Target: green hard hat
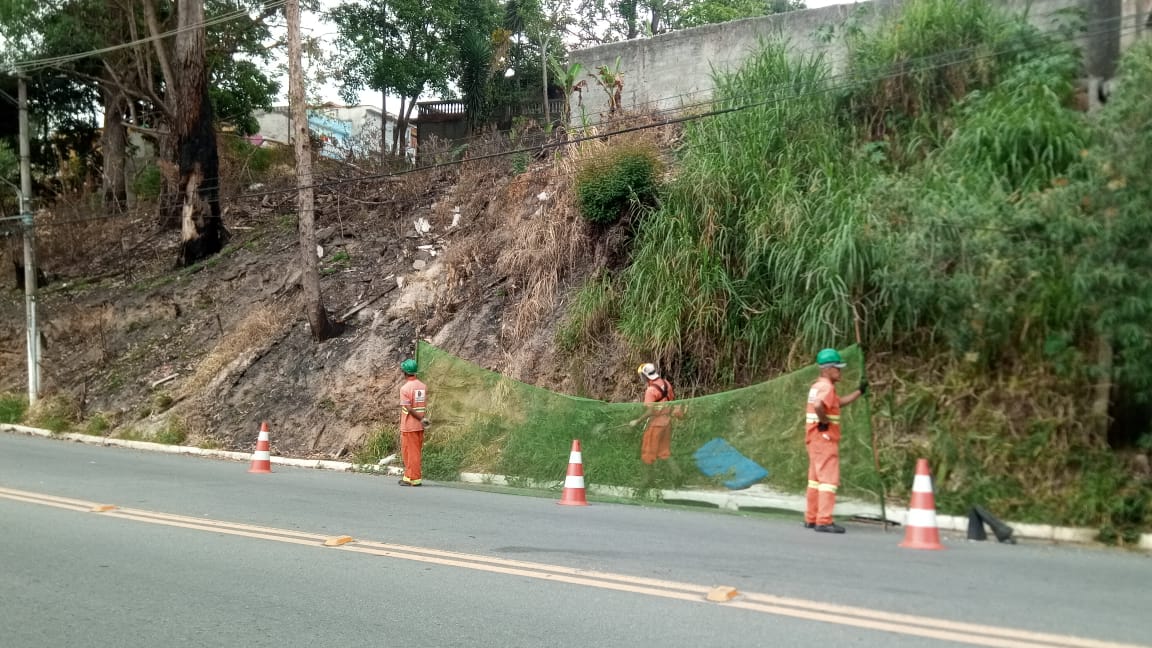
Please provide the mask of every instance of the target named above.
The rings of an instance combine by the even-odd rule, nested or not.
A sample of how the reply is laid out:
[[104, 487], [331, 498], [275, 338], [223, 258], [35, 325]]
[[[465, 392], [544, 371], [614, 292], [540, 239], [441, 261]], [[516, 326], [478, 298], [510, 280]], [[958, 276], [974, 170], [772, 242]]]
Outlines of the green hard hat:
[[829, 366], [833, 366], [838, 368], [842, 368], [847, 366], [840, 355], [837, 350], [831, 348], [827, 348], [818, 352], [816, 359], [816, 363], [822, 367]]
[[418, 367], [417, 362], [413, 359], [410, 358], [403, 361], [400, 367], [403, 372], [410, 375], [413, 375], [417, 373]]

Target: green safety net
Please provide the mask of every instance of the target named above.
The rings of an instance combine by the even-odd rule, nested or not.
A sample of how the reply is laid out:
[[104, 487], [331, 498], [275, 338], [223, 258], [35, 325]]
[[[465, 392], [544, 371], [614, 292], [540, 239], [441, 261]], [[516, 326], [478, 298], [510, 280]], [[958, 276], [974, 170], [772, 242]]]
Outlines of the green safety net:
[[[505, 475], [511, 483], [558, 482], [564, 480], [573, 439], [581, 441], [583, 469], [587, 483], [637, 488], [666, 488], [690, 486], [723, 488], [725, 475], [707, 477], [698, 469], [693, 455], [704, 445], [719, 437], [770, 473], [760, 482], [778, 490], [801, 493], [807, 484], [807, 454], [803, 443], [806, 394], [819, 373], [815, 365], [745, 388], [678, 401], [685, 416], [671, 419], [671, 462], [657, 461], [648, 466], [640, 460], [644, 425], [628, 425], [642, 413], [643, 381], [630, 366], [620, 368], [636, 377], [636, 403], [612, 403], [560, 394], [493, 373], [421, 341], [418, 348], [419, 376], [428, 386], [428, 430], [422, 467], [427, 478], [452, 479], [462, 471]], [[879, 498], [880, 484], [874, 465], [867, 398], [843, 409], [841, 451], [841, 493], [874, 501]], [[841, 352], [848, 366], [838, 387], [842, 395], [856, 389], [864, 356], [856, 345]]]

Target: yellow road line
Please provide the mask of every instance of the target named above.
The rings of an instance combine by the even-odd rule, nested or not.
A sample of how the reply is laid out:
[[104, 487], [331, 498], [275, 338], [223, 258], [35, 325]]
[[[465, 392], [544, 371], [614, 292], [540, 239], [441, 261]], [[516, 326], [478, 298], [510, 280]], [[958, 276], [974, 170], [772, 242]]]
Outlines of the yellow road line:
[[[1071, 636], [1036, 632], [876, 610], [766, 594], [742, 592], [737, 599], [720, 604], [745, 610], [820, 622], [995, 648], [1147, 648], [1131, 644], [1124, 644]], [[343, 551], [550, 581], [692, 602], [705, 602], [711, 586], [640, 577], [480, 555], [355, 539], [351, 542], [325, 549]], [[180, 528], [322, 548], [334, 536], [278, 528], [191, 517], [153, 511], [118, 507], [98, 514], [103, 516]], [[92, 502], [0, 487], [0, 498], [80, 512], [89, 512], [101, 505]]]

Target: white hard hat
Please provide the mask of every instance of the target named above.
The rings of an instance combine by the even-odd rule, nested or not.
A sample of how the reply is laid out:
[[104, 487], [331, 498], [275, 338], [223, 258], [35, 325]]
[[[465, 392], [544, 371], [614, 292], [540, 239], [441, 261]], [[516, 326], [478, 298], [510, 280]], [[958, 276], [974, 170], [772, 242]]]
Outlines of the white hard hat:
[[637, 372], [649, 379], [656, 379], [660, 377], [656, 367], [653, 363], [644, 363], [638, 367]]

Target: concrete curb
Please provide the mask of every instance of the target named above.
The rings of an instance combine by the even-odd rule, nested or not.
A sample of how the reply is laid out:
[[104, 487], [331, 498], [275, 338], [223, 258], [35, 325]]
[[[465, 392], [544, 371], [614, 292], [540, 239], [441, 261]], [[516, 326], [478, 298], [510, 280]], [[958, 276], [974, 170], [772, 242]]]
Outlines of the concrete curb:
[[[804, 512], [806, 504], [804, 496], [779, 491], [758, 484], [742, 491], [681, 490], [659, 490], [660, 500], [667, 502], [701, 503], [732, 511], [770, 509]], [[73, 433], [55, 434], [48, 430], [12, 424], [0, 424], [0, 431], [73, 441], [92, 445], [125, 447], [132, 449], [199, 456], [237, 461], [250, 461], [251, 454], [247, 453], [117, 439], [106, 437]], [[1096, 529], [1013, 522], [1007, 521], [1017, 537], [1063, 543], [1094, 544], [1098, 533]], [[364, 472], [399, 476], [403, 471], [395, 466], [362, 465], [337, 461], [272, 456], [270, 462], [275, 465], [346, 472]], [[527, 479], [480, 473], [461, 473], [459, 479], [463, 483], [559, 490], [563, 480], [544, 482]], [[858, 516], [880, 520], [881, 514], [879, 505], [840, 498], [837, 502], [837, 513], [846, 516]], [[586, 487], [589, 493], [603, 496], [632, 498], [636, 488], [591, 484]], [[966, 532], [968, 523], [967, 516], [936, 515], [937, 525], [943, 531]], [[888, 506], [885, 511], [889, 522], [904, 524], [907, 508]], [[1152, 552], [1152, 533], [1144, 533], [1137, 546], [1142, 550]]]
[[[731, 511], [773, 509], [804, 513], [806, 506], [805, 496], [778, 491], [762, 485], [755, 485], [742, 491], [670, 490], [659, 490], [660, 499], [665, 502], [684, 502], [709, 504], [718, 508]], [[1005, 522], [1014, 529], [1015, 537], [1066, 543], [1091, 544], [1096, 542], [1097, 530], [1089, 528], [1059, 527], [1051, 525]], [[478, 473], [461, 473], [460, 482], [502, 486], [515, 486], [559, 490], [563, 481], [545, 482]], [[837, 514], [845, 516], [857, 516], [879, 520], [882, 514], [878, 505], [841, 498], [836, 503]], [[941, 530], [966, 533], [968, 526], [968, 516], [936, 515], [937, 525]], [[585, 489], [592, 494], [617, 497], [633, 497], [633, 488], [590, 484]], [[907, 512], [905, 507], [887, 506], [885, 512], [889, 522], [904, 524]], [[1152, 550], [1152, 534], [1142, 534], [1139, 548]]]
[[[182, 454], [237, 461], [251, 461], [251, 453], [239, 452], [118, 439], [107, 437], [74, 433], [63, 433], [57, 434], [47, 430], [12, 424], [0, 424], [0, 431], [11, 432], [34, 436], [73, 441], [90, 445], [111, 446], [173, 454]], [[303, 459], [273, 456], [270, 460], [272, 464], [294, 467], [350, 472], [371, 472], [385, 474], [400, 474], [400, 469], [391, 466], [359, 465], [346, 462], [312, 459]]]

